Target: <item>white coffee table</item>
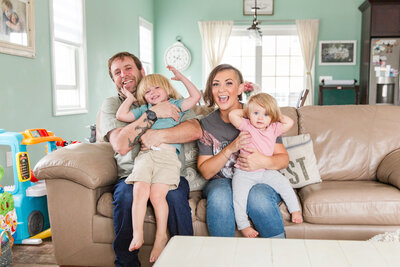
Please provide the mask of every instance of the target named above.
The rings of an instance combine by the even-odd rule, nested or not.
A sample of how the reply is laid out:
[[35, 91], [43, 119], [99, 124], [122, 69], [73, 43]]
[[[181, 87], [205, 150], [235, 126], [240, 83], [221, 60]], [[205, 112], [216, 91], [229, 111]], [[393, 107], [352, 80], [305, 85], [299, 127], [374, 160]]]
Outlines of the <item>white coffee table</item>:
[[367, 267], [400, 266], [400, 243], [392, 243], [361, 241], [323, 240], [288, 239], [240, 238], [202, 237], [175, 236], [169, 242], [157, 261], [153, 266], [160, 267], [198, 267], [210, 267], [214, 266], [223, 267], [223, 266], [230, 267], [256, 266], [291, 267], [311, 266], [340, 267], [350, 266], [355, 267]]

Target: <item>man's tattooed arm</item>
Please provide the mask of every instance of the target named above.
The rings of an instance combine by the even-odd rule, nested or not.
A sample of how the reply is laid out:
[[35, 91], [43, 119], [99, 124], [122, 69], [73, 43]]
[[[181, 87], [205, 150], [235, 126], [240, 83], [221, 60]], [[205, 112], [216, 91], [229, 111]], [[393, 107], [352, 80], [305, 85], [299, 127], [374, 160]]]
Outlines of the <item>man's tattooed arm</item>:
[[153, 124], [152, 121], [151, 121], [146, 118], [145, 117], [143, 122], [147, 123], [145, 124], [147, 125], [143, 127], [141, 126], [137, 126], [135, 127], [135, 131], [140, 131], [136, 137], [135, 137], [133, 141], [128, 137], [128, 140], [129, 144], [128, 144], [130, 148], [134, 147], [139, 141], [140, 137], [147, 131], [147, 129], [151, 128], [152, 124]]

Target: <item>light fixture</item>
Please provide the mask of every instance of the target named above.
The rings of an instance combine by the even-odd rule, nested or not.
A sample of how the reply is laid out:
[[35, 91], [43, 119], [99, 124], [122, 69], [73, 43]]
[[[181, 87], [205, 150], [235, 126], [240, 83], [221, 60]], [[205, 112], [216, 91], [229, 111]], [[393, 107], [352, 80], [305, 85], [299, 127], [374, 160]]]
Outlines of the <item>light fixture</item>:
[[257, 10], [261, 8], [257, 7], [257, 0], [255, 0], [255, 6], [251, 8], [254, 9], [254, 12], [252, 24], [249, 28], [246, 29], [249, 31], [249, 37], [255, 41], [255, 45], [257, 46], [261, 46], [262, 44], [262, 33], [259, 27], [258, 28], [259, 23], [257, 17]]

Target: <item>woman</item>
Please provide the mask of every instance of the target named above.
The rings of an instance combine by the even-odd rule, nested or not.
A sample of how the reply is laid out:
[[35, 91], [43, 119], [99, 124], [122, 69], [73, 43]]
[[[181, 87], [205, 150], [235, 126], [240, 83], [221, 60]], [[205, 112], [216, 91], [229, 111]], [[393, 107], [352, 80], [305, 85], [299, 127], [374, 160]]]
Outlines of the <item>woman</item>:
[[[238, 156], [238, 151], [249, 143], [249, 134], [245, 132], [240, 133], [229, 121], [229, 111], [242, 108], [241, 99], [243, 78], [241, 72], [230, 65], [223, 64], [214, 68], [208, 79], [204, 99], [210, 107], [217, 105], [217, 109], [201, 121], [203, 136], [198, 142], [199, 148], [198, 169], [208, 182], [202, 192], [207, 201], [207, 223], [210, 236], [222, 236], [233, 237], [235, 233], [235, 220], [232, 195], [232, 180], [234, 165], [237, 161], [242, 170], [251, 171], [262, 168], [277, 170], [284, 168], [288, 165], [289, 159], [287, 152], [282, 143], [281, 138], [277, 139], [273, 156], [268, 157], [255, 150], [249, 149], [250, 154]], [[285, 238], [282, 218], [278, 205], [281, 200], [279, 195], [270, 187], [264, 184], [257, 184], [251, 188], [248, 198], [247, 212], [260, 236], [265, 237]]]

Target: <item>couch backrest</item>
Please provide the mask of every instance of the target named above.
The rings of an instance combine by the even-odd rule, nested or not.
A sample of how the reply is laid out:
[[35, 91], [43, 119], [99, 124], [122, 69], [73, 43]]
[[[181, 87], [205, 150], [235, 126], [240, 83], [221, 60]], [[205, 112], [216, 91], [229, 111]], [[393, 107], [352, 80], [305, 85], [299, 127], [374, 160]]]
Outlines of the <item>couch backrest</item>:
[[368, 105], [350, 105], [348, 106], [308, 106], [298, 109], [299, 121], [299, 133], [310, 133], [314, 146], [314, 150], [322, 180], [372, 180], [376, 179], [376, 171], [378, 166], [384, 157], [393, 150], [400, 148], [400, 106]]
[[283, 135], [286, 136], [294, 136], [299, 134], [299, 129], [297, 109], [293, 107], [281, 107], [281, 113], [293, 119], [294, 123], [293, 127], [287, 132]]

